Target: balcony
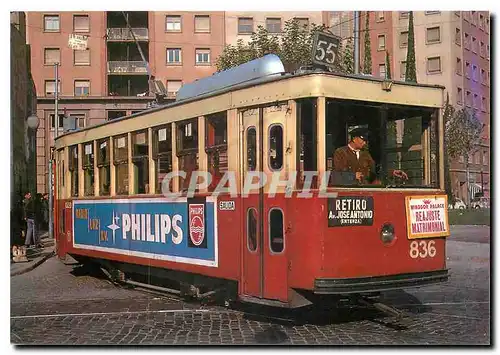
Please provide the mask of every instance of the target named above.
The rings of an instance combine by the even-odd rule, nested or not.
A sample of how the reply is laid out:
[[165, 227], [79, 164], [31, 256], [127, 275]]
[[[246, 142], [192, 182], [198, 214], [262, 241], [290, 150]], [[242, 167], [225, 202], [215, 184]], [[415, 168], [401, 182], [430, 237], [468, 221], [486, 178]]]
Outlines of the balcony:
[[[107, 28], [107, 41], [133, 41], [134, 39], [128, 28]], [[135, 37], [139, 41], [148, 41], [148, 28], [132, 28], [132, 31]]]
[[143, 61], [108, 61], [108, 74], [148, 74], [147, 67], [148, 63]]

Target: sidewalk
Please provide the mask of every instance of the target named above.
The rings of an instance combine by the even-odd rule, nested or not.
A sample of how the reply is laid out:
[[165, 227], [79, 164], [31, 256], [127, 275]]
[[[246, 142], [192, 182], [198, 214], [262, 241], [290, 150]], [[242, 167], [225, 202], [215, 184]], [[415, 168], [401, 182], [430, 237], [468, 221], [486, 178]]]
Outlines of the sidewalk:
[[32, 270], [49, 258], [54, 255], [55, 244], [54, 240], [48, 237], [48, 232], [44, 232], [40, 237], [40, 241], [43, 246], [42, 248], [27, 249], [26, 254], [28, 262], [21, 262], [17, 263], [13, 261], [11, 255], [11, 265], [10, 272], [11, 276], [14, 276], [22, 274]]

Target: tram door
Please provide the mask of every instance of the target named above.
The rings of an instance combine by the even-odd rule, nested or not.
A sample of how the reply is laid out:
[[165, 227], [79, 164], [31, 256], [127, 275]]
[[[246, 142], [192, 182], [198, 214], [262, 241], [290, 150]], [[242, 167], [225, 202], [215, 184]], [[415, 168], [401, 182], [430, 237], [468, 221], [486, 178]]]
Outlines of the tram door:
[[287, 261], [285, 251], [285, 201], [282, 194], [278, 193], [275, 198], [268, 198], [268, 192], [273, 173], [280, 174], [280, 180], [285, 180], [285, 136], [284, 123], [286, 108], [279, 106], [251, 109], [242, 112], [243, 120], [243, 167], [242, 184], [247, 186], [251, 176], [256, 176], [251, 179], [255, 184], [258, 174], [266, 176], [267, 184], [262, 188], [255, 187], [247, 188], [248, 196], [242, 198], [244, 214], [243, 263], [243, 280], [242, 291], [244, 295], [287, 302]]

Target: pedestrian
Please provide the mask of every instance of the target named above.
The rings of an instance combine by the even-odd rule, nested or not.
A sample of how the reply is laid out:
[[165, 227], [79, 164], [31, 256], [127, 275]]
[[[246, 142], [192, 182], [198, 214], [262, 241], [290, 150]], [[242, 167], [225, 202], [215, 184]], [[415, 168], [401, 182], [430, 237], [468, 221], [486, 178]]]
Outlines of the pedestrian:
[[27, 192], [23, 201], [23, 205], [24, 219], [27, 224], [27, 229], [25, 238], [25, 246], [28, 247], [41, 247], [41, 246], [37, 238], [36, 221], [35, 217], [36, 215], [35, 206], [35, 202], [30, 192]]
[[44, 222], [44, 226], [48, 231], [49, 218], [48, 213], [49, 215], [49, 197], [48, 193], [44, 193], [46, 194], [43, 194], [42, 204], [43, 218]]

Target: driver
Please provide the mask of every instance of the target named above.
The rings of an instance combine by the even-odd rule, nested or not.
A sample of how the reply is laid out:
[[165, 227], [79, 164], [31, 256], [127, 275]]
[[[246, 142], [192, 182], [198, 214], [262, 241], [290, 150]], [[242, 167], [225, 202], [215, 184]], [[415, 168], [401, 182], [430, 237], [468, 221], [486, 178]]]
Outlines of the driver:
[[[351, 141], [346, 146], [336, 149], [333, 159], [335, 171], [344, 172], [346, 171], [355, 173], [355, 179], [360, 183], [380, 183], [376, 178], [375, 167], [375, 163], [368, 150], [363, 150], [368, 140], [368, 132], [364, 129], [358, 128], [351, 131]], [[393, 170], [391, 175], [407, 180], [408, 178], [406, 173], [400, 170]]]

